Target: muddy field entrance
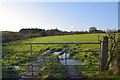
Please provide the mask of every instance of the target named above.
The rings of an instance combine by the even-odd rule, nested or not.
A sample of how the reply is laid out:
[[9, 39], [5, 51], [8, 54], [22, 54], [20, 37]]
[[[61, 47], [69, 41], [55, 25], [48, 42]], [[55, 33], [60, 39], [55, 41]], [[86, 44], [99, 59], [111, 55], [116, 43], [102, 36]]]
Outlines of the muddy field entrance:
[[[64, 78], [69, 77], [74, 78], [83, 76], [82, 75], [82, 71], [99, 71], [100, 63], [100, 57], [101, 43], [4, 43], [6, 44], [1, 44], [3, 45], [2, 58], [2, 62], [3, 78], [9, 77], [18, 78], [45, 78], [49, 77], [56, 78]], [[17, 48], [13, 50], [13, 48], [11, 51], [10, 47], [14, 47]], [[91, 48], [92, 47], [94, 48]]]

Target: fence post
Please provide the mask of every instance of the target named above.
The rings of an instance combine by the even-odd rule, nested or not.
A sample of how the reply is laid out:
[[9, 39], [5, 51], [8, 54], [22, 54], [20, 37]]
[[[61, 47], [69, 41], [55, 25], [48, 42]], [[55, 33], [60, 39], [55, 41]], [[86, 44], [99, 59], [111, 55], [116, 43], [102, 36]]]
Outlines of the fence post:
[[107, 36], [103, 36], [101, 42], [101, 47], [100, 51], [101, 49], [100, 54], [100, 71], [102, 71], [106, 70], [107, 63], [108, 49], [108, 37]]

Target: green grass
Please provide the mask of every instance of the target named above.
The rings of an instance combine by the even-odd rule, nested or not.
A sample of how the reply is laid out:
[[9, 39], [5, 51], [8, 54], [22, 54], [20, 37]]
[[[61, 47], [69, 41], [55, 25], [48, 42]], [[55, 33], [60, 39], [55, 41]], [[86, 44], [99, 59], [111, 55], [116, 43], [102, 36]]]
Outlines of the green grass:
[[[35, 38], [26, 39], [22, 40], [19, 40], [12, 42], [9, 43], [73, 43], [90, 42], [99, 42], [98, 40], [98, 35], [100, 35], [100, 39], [99, 40], [101, 40], [101, 37], [107, 35], [105, 34], [102, 33], [98, 34], [88, 34], [72, 35], [56, 36], [41, 37]], [[82, 52], [76, 53], [71, 52], [67, 53], [70, 54], [73, 58], [77, 58], [78, 59], [74, 59], [79, 62], [80, 61], [84, 62], [84, 64], [83, 65], [98, 64], [98, 59], [91, 60], [93, 59], [91, 58], [97, 58], [99, 57], [99, 53], [97, 51], [96, 53], [90, 52]], [[86, 44], [68, 44], [67, 46], [68, 51], [90, 51], [88, 50], [95, 51], [93, 50], [98, 51], [100, 48], [99, 44], [88, 44], [90, 45]], [[52, 45], [48, 44], [49, 45], [43, 44], [38, 44], [40, 45], [36, 44], [37, 45], [33, 44], [32, 46], [32, 50], [35, 51], [44, 51], [48, 49], [52, 51], [52, 50], [56, 51], [60, 49], [63, 51], [65, 50], [65, 45], [63, 44], [50, 44]], [[30, 51], [31, 49], [30, 45], [5, 45], [7, 46], [3, 46], [3, 52], [4, 50], [9, 51]], [[31, 53], [3, 53], [6, 55], [3, 57], [8, 58], [29, 58], [31, 57]], [[24, 63], [28, 65], [31, 62], [28, 60], [20, 60], [16, 61], [12, 60], [8, 61], [9, 60], [4, 60], [1, 62], [7, 62], [4, 64], [19, 64], [19, 65]], [[33, 53], [33, 58], [35, 58], [39, 56], [39, 57], [50, 58], [55, 58], [58, 56], [53, 55], [50, 53]], [[42, 74], [42, 77], [46, 77], [45, 78], [50, 76], [50, 74], [54, 74], [54, 75], [56, 74], [58, 76], [60, 74], [60, 77], [64, 77], [66, 76], [59, 73], [59, 74], [49, 72], [45, 73], [42, 73], [40, 71], [40, 74]], [[96, 68], [96, 66], [94, 67], [78, 67], [78, 69], [83, 68], [83, 69], [87, 69], [91, 70], [98, 69], [98, 65]], [[49, 67], [46, 69], [58, 69], [58, 67], [52, 68], [53, 67]], [[55, 62], [53, 61], [49, 62], [45, 64], [51, 64]], [[29, 69], [26, 67], [21, 67], [21, 69]], [[46, 67], [44, 67], [40, 68], [43, 69]], [[63, 68], [59, 67], [61, 68], [59, 69], [65, 69]], [[2, 68], [5, 69], [5, 67]], [[56, 64], [58, 64], [57, 62]], [[53, 76], [55, 77], [57, 76]]]
[[[10, 43], [74, 43], [74, 42], [78, 43], [85, 42], [99, 42], [98, 39], [98, 35], [101, 35], [102, 36], [106, 34], [81, 34], [79, 35], [69, 35], [59, 36], [55, 36], [41, 37], [28, 39], [22, 40], [20, 40], [12, 42]], [[33, 49], [34, 51], [45, 50], [47, 48], [53, 49], [53, 48], [57, 49], [62, 47], [63, 49], [64, 45], [57, 44], [59, 45], [33, 45]], [[7, 46], [4, 48], [8, 50], [8, 49], [16, 51], [30, 51], [30, 45], [13, 45], [15, 46], [9, 45], [11, 46]], [[79, 49], [83, 47], [85, 48], [85, 50], [97, 48], [99, 48], [95, 45], [77, 45], [79, 46], [73, 45], [69, 45], [67, 46], [71, 46], [69, 47], [73, 49], [73, 48], [77, 48]]]
[[98, 42], [98, 35], [102, 35], [100, 36], [106, 35], [102, 33], [98, 34], [83, 34], [75, 35], [71, 35], [57, 36], [53, 36], [41, 37], [28, 39], [15, 41], [12, 43], [53, 43], [58, 42], [56, 43], [63, 42], [67, 42], [65, 43], [70, 42]]

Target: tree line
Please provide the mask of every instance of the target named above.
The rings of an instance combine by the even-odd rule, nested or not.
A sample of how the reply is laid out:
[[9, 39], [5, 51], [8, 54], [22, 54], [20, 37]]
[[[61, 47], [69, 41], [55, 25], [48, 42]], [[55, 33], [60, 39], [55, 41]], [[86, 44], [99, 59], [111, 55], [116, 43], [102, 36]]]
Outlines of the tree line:
[[3, 31], [2, 32], [2, 41], [3, 43], [6, 42], [18, 40], [30, 38], [42, 37], [47, 36], [53, 36], [68, 35], [79, 34], [83, 34], [98, 33], [105, 33], [105, 31], [95, 29], [95, 27], [91, 27], [89, 30], [89, 32], [87, 31], [73, 31], [67, 32], [69, 31], [63, 31], [56, 28], [56, 29], [47, 30], [43, 29], [31, 28], [24, 28], [22, 29], [18, 32]]

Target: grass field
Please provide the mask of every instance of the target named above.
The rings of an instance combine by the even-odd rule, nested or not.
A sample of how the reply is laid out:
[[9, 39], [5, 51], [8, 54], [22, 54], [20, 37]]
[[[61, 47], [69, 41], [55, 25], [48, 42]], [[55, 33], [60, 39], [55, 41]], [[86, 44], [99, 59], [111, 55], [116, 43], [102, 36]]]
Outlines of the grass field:
[[102, 36], [106, 34], [102, 33], [99, 33], [101, 34], [85, 34], [73, 35], [69, 35], [59, 36], [55, 36], [41, 37], [28, 39], [15, 41], [12, 43], [51, 43], [49, 42], [53, 43], [58, 42], [56, 43], [63, 42], [98, 42], [98, 35]]
[[[85, 42], [83, 43], [88, 42], [100, 42], [101, 38], [101, 37], [106, 35], [107, 34], [99, 33], [101, 34], [97, 33], [99, 34], [86, 34], [72, 35], [56, 36], [41, 37], [35, 38], [26, 39], [22, 40], [19, 40], [12, 42], [9, 43], [80, 43]], [[83, 66], [84, 65], [87, 65], [98, 64], [98, 59], [93, 59], [92, 61], [92, 58], [98, 58], [99, 56], [99, 52], [76, 52], [78, 53], [73, 52], [69, 52], [70, 56], [72, 56], [72, 58], [76, 58], [78, 59], [74, 59], [79, 62], [80, 61], [84, 62]], [[77, 44], [79, 45], [75, 44], [70, 44], [66, 45], [68, 46], [67, 50], [69, 51], [73, 50], [71, 51], [87, 51], [91, 50], [92, 51], [96, 51], [100, 50], [100, 46], [97, 44]], [[32, 50], [35, 51], [44, 51], [48, 50], [53, 51], [57, 51], [59, 50], [64, 51], [65, 49], [65, 45], [63, 44], [50, 44], [52, 45], [48, 44], [49, 45], [43, 44], [39, 44], [41, 45], [33, 45]], [[30, 45], [5, 45], [7, 46], [3, 46], [3, 51], [30, 51], [31, 49], [30, 50]], [[29, 53], [3, 53], [5, 54], [4, 58], [30, 58], [31, 56], [31, 54]], [[18, 65], [23, 64], [29, 64], [30, 60], [16, 60], [18, 61], [12, 60], [3, 60], [3, 64], [20, 64]], [[52, 55], [52, 54], [48, 52], [49, 53], [31, 53], [33, 54], [33, 58], [35, 58], [39, 56], [40, 57], [53, 58], [57, 58], [57, 56], [56, 55]], [[92, 67], [88, 66], [86, 67], [77, 67], [78, 69], [82, 68], [86, 70], [86, 69], [90, 70], [94, 70], [98, 69], [98, 66]], [[57, 69], [58, 69], [58, 68], [58, 67], [52, 68], [54, 67], [48, 67], [44, 66], [40, 69], [42, 70]], [[44, 77], [48, 76], [47, 77], [51, 76], [52, 75], [48, 75], [51, 73], [47, 72], [45, 74], [42, 72], [39, 73], [44, 75], [41, 76]], [[56, 77], [56, 76], [60, 75], [60, 77], [66, 76], [62, 75], [63, 73], [60, 74], [52, 73], [51, 74], [55, 74], [57, 75], [52, 77]], [[54, 63], [54, 61], [52, 61], [45, 64], [57, 64], [59, 63]], [[20, 67], [20, 69], [28, 69], [28, 67], [24, 66], [26, 67]], [[7, 69], [10, 67], [3, 67], [3, 69]], [[64, 69], [61, 67], [59, 67], [60, 69]], [[12, 69], [10, 68], [15, 69], [14, 67], [9, 68]], [[98, 36], [99, 36], [99, 40], [98, 40]]]
[[[106, 34], [79, 34], [81, 35], [71, 35], [59, 36], [55, 36], [41, 37], [28, 39], [22, 40], [20, 40], [12, 42], [10, 43], [74, 43], [89, 42], [99, 42], [98, 39], [98, 35], [100, 35], [100, 39], [101, 37], [102, 36]], [[33, 45], [33, 51], [45, 50], [46, 48], [50, 48], [50, 49], [62, 47], [65, 45]], [[30, 50], [30, 46], [28, 44], [27, 46], [23, 45], [24, 46], [20, 45], [15, 45], [17, 46], [13, 45], [15, 46], [8, 46], [7, 49], [9, 48], [9, 49], [17, 51], [23, 50], [22, 51], [26, 50]], [[91, 45], [78, 45], [82, 48], [83, 47], [87, 47], [83, 49], [92, 49], [93, 47], [93, 50], [96, 46], [97, 47], [99, 46]], [[74, 47], [78, 47], [75, 45], [70, 45], [70, 46]]]

